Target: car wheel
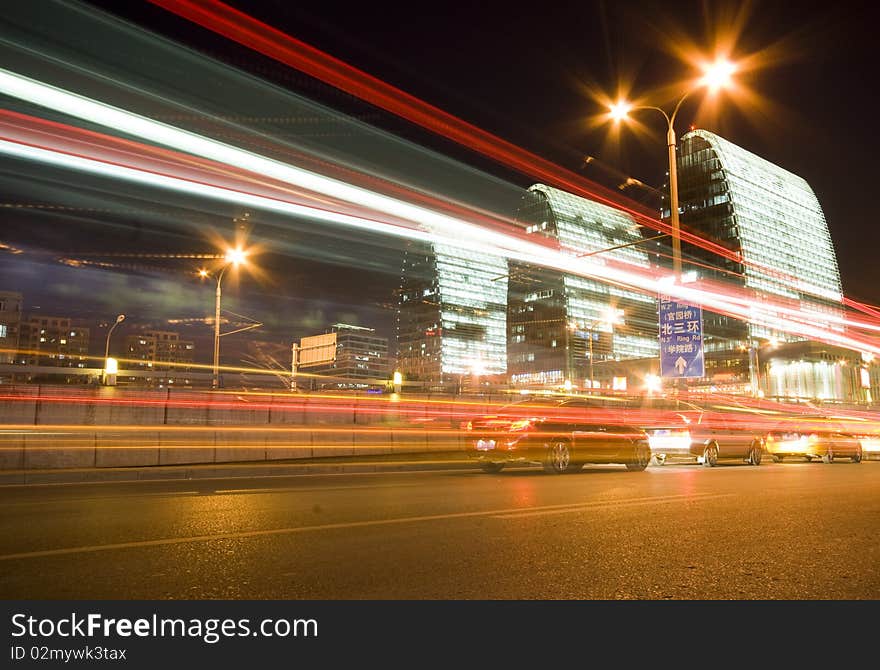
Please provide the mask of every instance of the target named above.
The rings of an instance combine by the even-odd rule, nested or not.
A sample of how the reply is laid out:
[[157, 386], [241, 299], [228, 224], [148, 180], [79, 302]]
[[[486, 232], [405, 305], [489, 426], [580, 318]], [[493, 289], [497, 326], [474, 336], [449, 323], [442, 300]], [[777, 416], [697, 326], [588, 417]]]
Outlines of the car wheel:
[[755, 466], [759, 466], [761, 464], [763, 452], [762, 444], [756, 442], [752, 444], [750, 449], [748, 461], [751, 465]]
[[487, 462], [481, 462], [480, 465], [481, 470], [486, 473], [498, 473], [503, 469], [505, 464], [501, 463]]
[[571, 471], [572, 459], [572, 450], [568, 441], [560, 439], [554, 441], [548, 446], [543, 464], [545, 472], [556, 474], [563, 474]]
[[774, 455], [776, 454], [772, 455], [771, 456], [773, 461], [777, 463], [782, 463], [784, 460], [784, 456], [780, 455]]
[[860, 448], [851, 458], [852, 462], [855, 463], [860, 463], [862, 460], [862, 452]]
[[812, 457], [808, 455], [804, 455], [806, 456], [803, 456], [804, 461], [809, 463], [812, 462]]
[[718, 460], [718, 450], [717, 445], [713, 442], [706, 446], [703, 453], [703, 461], [702, 465], [705, 467], [716, 467]]
[[823, 463], [833, 463], [834, 457], [833, 450], [829, 446], [826, 453], [822, 458]]
[[643, 471], [647, 468], [651, 458], [651, 452], [649, 446], [644, 442], [637, 442], [634, 446], [634, 460], [626, 465], [627, 470], [632, 471]]

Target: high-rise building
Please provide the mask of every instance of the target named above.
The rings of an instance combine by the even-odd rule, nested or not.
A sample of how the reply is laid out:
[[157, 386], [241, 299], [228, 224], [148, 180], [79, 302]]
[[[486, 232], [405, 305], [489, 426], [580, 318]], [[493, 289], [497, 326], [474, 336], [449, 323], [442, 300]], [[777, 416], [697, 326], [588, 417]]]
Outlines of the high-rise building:
[[[823, 211], [813, 190], [802, 178], [708, 131], [696, 130], [683, 135], [678, 156], [678, 174], [681, 226], [719, 242], [739, 257], [722, 259], [718, 255], [688, 243], [681, 244], [686, 271], [688, 259], [696, 260], [699, 277], [724, 282], [752, 290], [756, 303], [770, 301], [813, 313], [816, 322], [829, 329], [841, 329], [821, 317], [842, 314], [842, 290], [836, 257]], [[771, 342], [803, 339], [761, 324], [704, 311], [704, 348], [707, 377], [715, 387], [732, 392], [756, 392], [760, 372], [756, 352]]]
[[175, 384], [184, 386], [190, 384], [189, 366], [193, 363], [194, 345], [192, 341], [181, 340], [178, 332], [168, 331], [151, 330], [129, 335], [125, 339], [125, 360], [119, 367], [152, 373], [147, 376], [128, 378], [131, 382], [142, 380], [148, 385], [160, 385]]
[[389, 379], [390, 371], [388, 356], [388, 339], [375, 334], [375, 329], [347, 324], [337, 323], [322, 334], [301, 338], [297, 354], [297, 373], [307, 373], [297, 381], [298, 388], [315, 389], [340, 388], [352, 389], [373, 387], [386, 384]]
[[398, 367], [407, 381], [420, 382], [429, 387], [454, 388], [462, 385], [462, 380], [474, 377], [498, 377], [507, 371], [506, 331], [508, 263], [505, 259], [470, 249], [440, 244], [432, 245], [413, 243], [405, 253], [401, 286], [398, 292], [397, 338], [398, 348]]
[[[609, 367], [595, 368], [598, 362], [651, 358], [658, 356], [657, 296], [618, 286], [596, 279], [568, 274], [519, 262], [510, 262], [508, 344], [508, 371], [513, 385], [558, 386], [569, 383], [576, 388], [611, 385], [604, 373]], [[600, 203], [536, 183], [525, 193], [517, 217], [527, 225], [527, 233], [556, 241], [562, 254], [592, 256], [594, 261], [628, 265], [642, 270], [651, 266], [640, 226], [630, 215]]]
[[9, 364], [14, 363], [19, 346], [22, 315], [21, 311], [22, 303], [22, 294], [17, 292], [0, 291], [0, 364]]

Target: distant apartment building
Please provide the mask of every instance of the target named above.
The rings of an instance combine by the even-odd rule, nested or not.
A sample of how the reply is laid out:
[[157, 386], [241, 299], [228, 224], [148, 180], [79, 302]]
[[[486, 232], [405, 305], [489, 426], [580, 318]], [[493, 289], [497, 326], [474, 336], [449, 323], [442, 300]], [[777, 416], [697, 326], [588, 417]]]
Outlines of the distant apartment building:
[[[82, 369], [94, 367], [89, 360], [89, 346], [90, 332], [89, 328], [77, 325], [71, 318], [39, 315], [30, 315], [22, 319], [18, 351], [15, 360], [16, 364], [28, 366], [29, 370], [23, 372], [27, 381], [63, 381], [67, 383], [87, 381], [80, 375], [53, 371], [45, 368], [75, 368]], [[16, 373], [17, 378], [22, 376]]]
[[318, 389], [341, 388], [349, 389], [374, 387], [382, 385], [388, 381], [390, 373], [388, 354], [388, 339], [375, 334], [375, 329], [338, 323], [322, 334], [301, 338], [297, 354], [297, 387], [305, 389]]
[[120, 367], [124, 369], [136, 370], [146, 374], [142, 376], [129, 376], [128, 381], [133, 383], [139, 380], [151, 386], [177, 385], [184, 386], [192, 384], [188, 373], [193, 362], [194, 346], [193, 341], [181, 340], [179, 332], [151, 330], [126, 336], [125, 351]]
[[17, 292], [0, 291], [0, 364], [14, 364], [19, 345], [22, 314], [21, 315], [22, 294]]

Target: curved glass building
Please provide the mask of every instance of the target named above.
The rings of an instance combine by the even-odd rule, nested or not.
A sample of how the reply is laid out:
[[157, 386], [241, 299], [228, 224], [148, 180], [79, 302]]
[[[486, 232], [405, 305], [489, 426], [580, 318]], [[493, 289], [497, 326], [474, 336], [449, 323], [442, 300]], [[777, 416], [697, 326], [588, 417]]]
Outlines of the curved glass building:
[[[573, 387], [599, 385], [599, 370], [590, 362], [653, 358], [659, 355], [657, 315], [657, 297], [601, 281], [511, 261], [509, 284], [508, 347], [509, 374], [513, 383], [521, 385], [559, 385], [571, 380]], [[646, 269], [650, 264], [649, 255], [643, 243], [642, 228], [630, 215], [606, 205], [541, 184], [534, 184], [524, 195], [517, 216], [529, 233], [554, 239], [562, 253], [577, 255], [594, 255], [592, 259], [602, 262], [623, 262]], [[616, 317], [616, 323], [608, 323], [609, 309]]]
[[[842, 290], [836, 257], [824, 214], [815, 194], [804, 179], [710, 132], [695, 129], [682, 137], [678, 157], [678, 176], [681, 224], [700, 235], [717, 241], [739, 254], [742, 261], [723, 259], [695, 246], [683, 244], [684, 261], [696, 260], [698, 273], [703, 277], [738, 283], [754, 291], [756, 301], [768, 298], [801, 309], [820, 314], [842, 314]], [[781, 340], [797, 339], [764, 325], [749, 323], [706, 311], [704, 315], [704, 342], [708, 375], [718, 385], [735, 392], [754, 385], [758, 362], [743, 354], [774, 338]], [[701, 268], [700, 262], [718, 269]]]

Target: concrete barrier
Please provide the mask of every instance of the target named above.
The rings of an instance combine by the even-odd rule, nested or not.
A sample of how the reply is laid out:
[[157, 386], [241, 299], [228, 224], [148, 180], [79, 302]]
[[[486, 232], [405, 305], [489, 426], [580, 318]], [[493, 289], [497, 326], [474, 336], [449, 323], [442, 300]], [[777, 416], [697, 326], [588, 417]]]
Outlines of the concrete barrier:
[[376, 455], [394, 453], [393, 431], [381, 426], [374, 426], [372, 427], [358, 427], [353, 431], [354, 445], [354, 452], [356, 456]]
[[219, 463], [223, 462], [256, 461], [266, 460], [266, 445], [264, 432], [255, 426], [249, 428], [229, 427], [215, 431], [215, 462]]
[[76, 430], [61, 427], [42, 430], [25, 435], [24, 448], [24, 469], [71, 468], [96, 467], [96, 435], [94, 431]]
[[331, 427], [324, 427], [312, 426], [312, 449], [314, 457], [326, 457], [351, 456], [355, 454], [354, 432], [350, 429], [337, 430]]
[[494, 411], [510, 397], [473, 397], [465, 405], [449, 394], [418, 398], [402, 396], [306, 396], [302, 394], [277, 394], [270, 396], [242, 396], [186, 390], [137, 390], [120, 387], [55, 387], [22, 385], [0, 389], [0, 426], [10, 430], [0, 432], [0, 470], [88, 467], [117, 467], [276, 460], [331, 456], [346, 456], [460, 450], [465, 442], [461, 430], [468, 417]]
[[0, 432], [0, 470], [24, 469], [25, 465], [25, 431], [21, 429], [5, 431]]
[[292, 394], [284, 396], [272, 395], [270, 401], [270, 406], [268, 411], [267, 422], [271, 425], [287, 425], [291, 424], [296, 425], [305, 425], [309, 400], [307, 396], [300, 394]]
[[55, 389], [48, 391], [44, 388], [40, 396], [36, 399], [35, 418], [35, 423], [41, 425], [94, 425], [98, 404], [94, 388], [85, 390], [73, 389], [67, 391]]
[[191, 430], [172, 430], [166, 429], [158, 432], [159, 442], [159, 465], [207, 463], [213, 463], [215, 459], [215, 430], [208, 428], [201, 429], [196, 428]]
[[111, 429], [95, 431], [95, 467], [126, 467], [160, 465], [159, 431], [144, 429], [135, 430], [115, 431]]
[[272, 429], [264, 432], [265, 451], [267, 460], [273, 460], [307, 458], [311, 458], [313, 454], [311, 429], [306, 426], [292, 426], [287, 429], [279, 429], [274, 425]]
[[27, 386], [5, 387], [0, 386], [0, 394], [3, 398], [0, 402], [0, 417], [2, 417], [2, 424], [9, 425], [36, 425], [38, 418], [37, 412], [38, 398], [41, 390], [41, 386]]

